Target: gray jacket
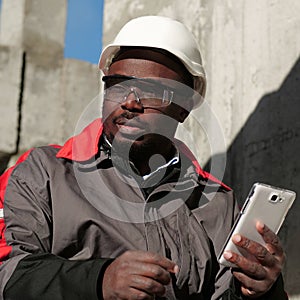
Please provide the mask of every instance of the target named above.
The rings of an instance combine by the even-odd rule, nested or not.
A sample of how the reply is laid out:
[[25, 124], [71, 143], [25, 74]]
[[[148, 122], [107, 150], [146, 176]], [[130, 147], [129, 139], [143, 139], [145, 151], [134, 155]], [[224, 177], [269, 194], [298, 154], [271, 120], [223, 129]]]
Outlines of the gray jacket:
[[[227, 296], [232, 276], [230, 270], [219, 265], [216, 258], [233, 223], [238, 210], [230, 189], [202, 170], [185, 146], [178, 142], [180, 157], [180, 163], [158, 172], [147, 180], [141, 180], [131, 172], [127, 172], [127, 166], [116, 167], [112, 158], [99, 148], [102, 127], [100, 121], [96, 120], [79, 135], [70, 139], [63, 147], [49, 146], [34, 149], [25, 154], [16, 165], [1, 177], [1, 198], [4, 216], [1, 220], [1, 235], [0, 254], [2, 263], [0, 267], [0, 298], [7, 299], [101, 299], [101, 283], [103, 272], [110, 261], [130, 249], [148, 250], [162, 254], [171, 259], [179, 265], [180, 271], [173, 279], [173, 285], [168, 288], [166, 299], [220, 299], [224, 292]], [[225, 299], [236, 299], [232, 296]]]

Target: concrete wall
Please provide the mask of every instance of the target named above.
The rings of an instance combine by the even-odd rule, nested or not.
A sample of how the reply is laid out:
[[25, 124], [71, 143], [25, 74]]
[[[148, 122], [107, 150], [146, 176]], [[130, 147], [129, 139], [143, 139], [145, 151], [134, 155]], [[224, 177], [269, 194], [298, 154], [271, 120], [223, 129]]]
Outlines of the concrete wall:
[[0, 73], [1, 91], [0, 95], [1, 111], [1, 133], [0, 148], [2, 153], [11, 153], [16, 151], [16, 146], [18, 137], [19, 107], [20, 86], [22, 69], [22, 59], [23, 61], [22, 51], [18, 48], [11, 48], [6, 46], [0, 45]]
[[[202, 164], [209, 170], [211, 165], [215, 174], [233, 187], [241, 204], [253, 182], [259, 181], [295, 190], [300, 196], [300, 161], [297, 157], [300, 152], [300, 141], [299, 137], [300, 121], [298, 116], [300, 112], [300, 86], [299, 82], [300, 66], [299, 52], [300, 46], [300, 2], [291, 0], [228, 0], [224, 1], [218, 0], [158, 0], [154, 1], [140, 0], [124, 0], [120, 1], [106, 0], [104, 19], [104, 45], [111, 41], [122, 25], [132, 18], [143, 15], [162, 15], [175, 18], [183, 22], [194, 34], [201, 48], [208, 79], [207, 105], [195, 113], [187, 125], [179, 130], [178, 136], [188, 141]], [[288, 215], [280, 234], [288, 256], [284, 274], [287, 289], [292, 299], [300, 299], [300, 262], [296, 242], [300, 234], [300, 203], [298, 199]], [[190, 139], [187, 133], [192, 130], [194, 135]], [[217, 145], [223, 138], [225, 146]], [[204, 111], [210, 114], [209, 118], [203, 115]], [[221, 168], [227, 162], [225, 170]]]
[[98, 93], [99, 89], [99, 74], [96, 66], [86, 62], [63, 58], [64, 51], [65, 29], [67, 14], [67, 0], [53, 0], [49, 1], [31, 0], [2, 0], [0, 35], [0, 86], [1, 92], [0, 97], [1, 111], [0, 126], [1, 130], [0, 151], [0, 172], [8, 165], [12, 165], [19, 154], [32, 147], [52, 143], [61, 144], [74, 133], [77, 121], [83, 110]]

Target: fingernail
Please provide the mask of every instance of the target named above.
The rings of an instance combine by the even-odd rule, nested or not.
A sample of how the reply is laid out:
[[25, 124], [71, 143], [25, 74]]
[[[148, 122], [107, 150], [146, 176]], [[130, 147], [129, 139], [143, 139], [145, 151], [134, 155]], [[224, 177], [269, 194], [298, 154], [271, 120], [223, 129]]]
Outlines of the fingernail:
[[237, 243], [241, 242], [242, 238], [239, 234], [235, 234], [237, 235], [234, 235], [232, 239], [233, 239], [233, 241]]
[[246, 289], [247, 293], [250, 295], [254, 295], [256, 292], [252, 290], [248, 289]]
[[257, 225], [260, 229], [264, 229], [265, 225], [265, 224], [260, 221], [259, 222], [258, 220]]
[[179, 266], [177, 265], [175, 265], [173, 270], [175, 274], [179, 272]]
[[232, 253], [228, 251], [225, 251], [223, 254], [224, 258], [228, 260], [232, 258]]

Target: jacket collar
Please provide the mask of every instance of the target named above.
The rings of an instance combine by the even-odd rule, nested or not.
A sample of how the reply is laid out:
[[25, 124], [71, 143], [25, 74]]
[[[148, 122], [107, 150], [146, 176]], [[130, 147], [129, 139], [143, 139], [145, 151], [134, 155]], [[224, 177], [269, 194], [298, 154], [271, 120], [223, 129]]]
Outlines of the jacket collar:
[[59, 151], [56, 156], [59, 158], [63, 158], [68, 159], [73, 161], [82, 162], [87, 161], [94, 157], [99, 152], [98, 144], [102, 133], [103, 127], [101, 119], [96, 119], [86, 127], [85, 127], [83, 131], [77, 135], [70, 138], [63, 146]]
[[[93, 158], [98, 154], [99, 150], [99, 144], [100, 138], [102, 134], [103, 128], [102, 119], [96, 119], [85, 128], [82, 132], [77, 135], [70, 138], [57, 153], [56, 157], [68, 159], [73, 161], [82, 162], [87, 161]], [[231, 190], [230, 188], [209, 173], [203, 170], [194, 156], [187, 146], [182, 142], [174, 138], [174, 142], [178, 148], [181, 154], [185, 155], [193, 164], [197, 173], [203, 178], [211, 181], [220, 185], [227, 190]]]

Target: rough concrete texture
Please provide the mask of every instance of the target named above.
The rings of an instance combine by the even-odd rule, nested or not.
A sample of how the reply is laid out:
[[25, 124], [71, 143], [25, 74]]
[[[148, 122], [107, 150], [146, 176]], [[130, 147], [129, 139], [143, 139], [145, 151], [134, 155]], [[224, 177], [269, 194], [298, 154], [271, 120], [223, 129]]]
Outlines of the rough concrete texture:
[[0, 36], [0, 43], [3, 45], [12, 46], [16, 46], [21, 47], [23, 42], [23, 32], [25, 13], [25, 4], [26, 0], [12, 0], [8, 1], [2, 1], [1, 11]]
[[45, 4], [45, 1], [33, 0], [3, 0], [2, 2], [0, 43], [3, 45], [22, 47], [27, 52], [31, 52], [35, 57], [35, 62], [37, 63], [49, 65], [51, 60], [52, 65], [57, 59], [57, 57], [63, 57], [64, 42], [65, 36], [66, 11], [67, 7], [67, 1], [56, 0], [48, 1], [49, 3]]
[[18, 137], [19, 115], [19, 106], [20, 90], [22, 62], [23, 58], [22, 51], [18, 48], [12, 48], [5, 46], [0, 46], [0, 77], [1, 87], [0, 100], [1, 112], [0, 125], [1, 131], [0, 148], [0, 152], [7, 153], [12, 153], [16, 151], [16, 146]]
[[63, 59], [67, 5], [67, 0], [40, 1], [36, 0], [2, 0], [0, 36], [0, 45], [5, 45], [0, 48], [0, 77], [4, 79], [0, 81], [1, 93], [0, 97], [1, 103], [5, 104], [6, 116], [0, 119], [0, 127], [7, 132], [1, 140], [0, 151], [4, 156], [3, 161], [0, 156], [1, 162], [7, 162], [7, 156], [13, 155], [9, 165], [13, 164], [18, 154], [32, 147], [52, 143], [62, 143], [74, 133], [77, 121], [83, 110], [97, 94], [99, 90], [99, 74], [96, 66], [85, 62], [73, 60], [67, 60]]
[[[129, 19], [143, 15], [162, 15], [175, 18], [183, 22], [194, 34], [201, 48], [208, 79], [207, 102], [210, 106], [202, 107], [203, 111], [208, 112], [210, 107], [210, 118], [197, 110], [187, 124], [177, 132], [180, 138], [189, 142], [201, 163], [209, 170], [211, 165], [224, 164], [228, 156], [224, 181], [232, 186], [236, 192], [238, 200], [242, 203], [253, 183], [259, 181], [295, 190], [300, 196], [300, 161], [296, 158], [300, 150], [299, 130], [300, 126], [299, 82], [300, 66], [299, 52], [300, 46], [300, 2], [291, 0], [242, 1], [226, 0], [192, 0], [184, 1], [178, 0], [168, 1], [126, 0], [120, 1], [106, 0], [104, 20], [104, 44], [109, 43], [118, 31]], [[300, 299], [300, 263], [296, 242], [300, 234], [300, 203], [297, 199], [280, 233], [288, 258], [284, 272], [286, 288], [292, 299]], [[227, 151], [220, 151], [223, 145], [216, 145], [222, 137], [214, 138], [221, 128]], [[224, 170], [220, 167], [213, 169], [216, 176], [223, 177]], [[193, 132], [193, 137], [188, 133]]]
[[35, 64], [48, 68], [52, 66], [61, 66], [61, 59], [63, 58], [63, 54], [65, 37], [65, 28], [67, 13], [67, 0], [62, 1], [60, 0], [56, 0], [46, 1], [50, 3], [45, 4], [45, 1], [35, 0], [26, 0], [24, 26], [24, 32], [23, 45], [26, 52], [31, 53]]
[[45, 66], [36, 65], [33, 61], [32, 63], [33, 58], [26, 56], [26, 61], [24, 94], [22, 104], [22, 113], [20, 139], [19, 149], [27, 149], [33, 146], [39, 146], [45, 144], [45, 138], [52, 143], [58, 143], [62, 140], [63, 112], [63, 105], [64, 101], [61, 96], [62, 60], [60, 66], [48, 68]]
[[[90, 111], [86, 112], [95, 99], [99, 95], [100, 79], [99, 71], [97, 65], [93, 65], [87, 62], [70, 59], [65, 59], [63, 69], [63, 80], [62, 84], [63, 90], [63, 99], [65, 99], [63, 107], [63, 118], [64, 122], [63, 131], [63, 140], [77, 133], [86, 126], [85, 120], [91, 117]], [[95, 113], [99, 118], [100, 114], [100, 106], [102, 104], [98, 102]]]
[[19, 148], [22, 150], [35, 146], [46, 144], [50, 142], [60, 144], [64, 142], [67, 138], [74, 134], [77, 122], [85, 108], [98, 93], [99, 87], [99, 74], [96, 66], [86, 62], [67, 59], [61, 62], [62, 64], [56, 68], [51, 67], [51, 73], [49, 68], [42, 67], [27, 62], [26, 69], [26, 85], [24, 91], [21, 126], [20, 143]]

